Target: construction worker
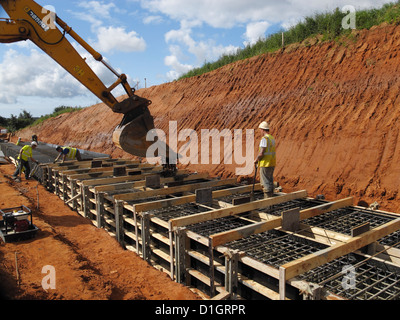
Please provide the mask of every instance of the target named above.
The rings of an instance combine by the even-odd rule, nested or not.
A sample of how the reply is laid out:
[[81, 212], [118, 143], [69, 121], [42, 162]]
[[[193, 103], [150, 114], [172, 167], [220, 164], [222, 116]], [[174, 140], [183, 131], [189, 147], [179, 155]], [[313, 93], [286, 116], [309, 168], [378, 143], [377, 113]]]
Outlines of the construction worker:
[[64, 162], [67, 157], [68, 159], [69, 160], [73, 160], [77, 159], [79, 161], [83, 160], [81, 158], [81, 156], [79, 150], [75, 148], [69, 147], [65, 147], [57, 146], [56, 149], [59, 154], [58, 156], [54, 161], [55, 164], [62, 156], [62, 163]]
[[39, 162], [35, 160], [32, 155], [32, 151], [38, 146], [37, 142], [33, 141], [30, 145], [26, 145], [22, 147], [20, 151], [17, 159], [18, 161], [18, 165], [16, 170], [12, 176], [13, 179], [17, 179], [21, 171], [22, 174], [23, 167], [25, 170], [25, 176], [27, 180], [29, 180], [30, 168], [29, 160], [30, 158], [32, 162], [38, 163]]
[[275, 140], [273, 136], [269, 134], [270, 128], [269, 124], [264, 121], [259, 125], [259, 129], [263, 135], [259, 147], [259, 152], [255, 160], [255, 164], [260, 168], [260, 181], [264, 189], [264, 197], [267, 198], [272, 197], [274, 192], [274, 186], [273, 175], [276, 164], [276, 151]]

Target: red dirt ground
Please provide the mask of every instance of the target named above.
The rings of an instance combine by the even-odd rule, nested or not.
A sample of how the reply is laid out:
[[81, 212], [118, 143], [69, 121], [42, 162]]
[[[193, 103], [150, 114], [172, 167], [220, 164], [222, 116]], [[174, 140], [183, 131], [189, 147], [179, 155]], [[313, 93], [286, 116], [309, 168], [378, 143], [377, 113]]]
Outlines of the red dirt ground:
[[[360, 200], [370, 204], [376, 201], [380, 203], [382, 210], [400, 212], [400, 138], [399, 120], [400, 116], [400, 26], [385, 24], [371, 29], [354, 32], [347, 38], [330, 42], [321, 42], [316, 38], [288, 47], [273, 54], [266, 54], [232, 64], [201, 76], [139, 90], [137, 94], [153, 101], [150, 110], [154, 117], [156, 126], [168, 133], [169, 121], [178, 121], [178, 130], [192, 129], [199, 133], [201, 129], [255, 129], [261, 121], [267, 120], [277, 141], [277, 165], [274, 176], [285, 192], [306, 189], [311, 197], [322, 193], [329, 201], [353, 195], [356, 205]], [[28, 141], [32, 134], [37, 134], [40, 141], [57, 144], [69, 145], [118, 157], [131, 158], [112, 144], [112, 132], [121, 119], [121, 115], [115, 114], [104, 104], [99, 104], [74, 113], [62, 115], [39, 126], [19, 132], [16, 136]], [[191, 170], [206, 171], [215, 176], [235, 177], [235, 165], [190, 165]], [[88, 244], [94, 245], [91, 237], [80, 234], [73, 239], [78, 243], [80, 237]], [[103, 297], [112, 297], [112, 285], [104, 279], [103, 285], [108, 289]], [[98, 270], [102, 268], [101, 253], [99, 259], [89, 261]], [[125, 293], [129, 292], [122, 281], [115, 291]], [[121, 252], [119, 257], [126, 259], [127, 252]], [[92, 232], [105, 237], [100, 229]], [[72, 233], [72, 229], [64, 228], [63, 233]], [[123, 273], [108, 275], [107, 280]], [[254, 146], [256, 150], [259, 138], [257, 134]], [[100, 281], [93, 271], [93, 281]], [[75, 229], [83, 228], [83, 224], [76, 224]], [[112, 272], [114, 268], [110, 267], [104, 274]], [[140, 297], [139, 289], [132, 294]], [[78, 262], [74, 272], [78, 269], [82, 262]], [[237, 177], [240, 181], [250, 177]], [[68, 219], [57, 217], [65, 223]]]
[[[23, 178], [21, 184], [11, 180], [9, 176], [13, 173], [14, 169], [13, 165], [1, 165], [0, 170], [0, 208], [5, 209], [25, 205], [33, 211], [33, 222], [40, 230], [34, 239], [15, 243], [5, 243], [0, 239], [0, 297], [8, 299], [63, 300], [196, 300], [200, 297], [187, 288], [171, 280], [167, 274], [155, 269], [134, 253], [123, 249], [105, 230], [94, 227], [89, 221], [73, 211], [55, 195], [50, 193], [35, 181], [27, 181]], [[47, 265], [54, 266], [56, 273], [56, 289], [42, 289], [42, 280], [48, 273], [42, 273], [42, 268]], [[17, 277], [15, 257], [16, 251], [20, 283], [17, 283]], [[39, 211], [36, 207], [39, 193]]]

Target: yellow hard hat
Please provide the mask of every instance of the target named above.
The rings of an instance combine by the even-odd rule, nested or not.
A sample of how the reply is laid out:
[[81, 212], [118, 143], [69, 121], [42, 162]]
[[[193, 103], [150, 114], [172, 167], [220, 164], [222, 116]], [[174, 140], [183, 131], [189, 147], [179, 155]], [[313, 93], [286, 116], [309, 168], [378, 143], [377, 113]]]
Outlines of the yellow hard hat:
[[268, 130], [270, 129], [269, 124], [265, 121], [263, 122], [259, 125], [259, 129]]

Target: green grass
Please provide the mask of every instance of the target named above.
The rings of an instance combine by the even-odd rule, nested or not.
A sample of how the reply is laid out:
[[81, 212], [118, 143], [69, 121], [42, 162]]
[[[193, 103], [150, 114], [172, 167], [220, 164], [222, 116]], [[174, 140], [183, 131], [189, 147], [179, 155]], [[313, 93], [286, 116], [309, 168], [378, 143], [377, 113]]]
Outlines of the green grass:
[[42, 116], [31, 124], [30, 126], [36, 126], [40, 124], [46, 120], [52, 118], [56, 117], [62, 114], [67, 113], [78, 111], [84, 108], [80, 107], [71, 107], [61, 106], [54, 109], [53, 113]]
[[[196, 68], [181, 76], [179, 79], [194, 77], [217, 69], [228, 64], [256, 56], [261, 54], [278, 51], [282, 46], [282, 31], [284, 35], [285, 46], [292, 44], [301, 42], [309, 38], [320, 36], [322, 41], [328, 41], [335, 40], [343, 36], [349, 36], [352, 30], [342, 28], [342, 20], [349, 13], [342, 13], [339, 7], [332, 12], [328, 13], [318, 13], [311, 17], [307, 17], [302, 21], [297, 24], [286, 31], [282, 30], [274, 34], [270, 35], [265, 39], [260, 39], [256, 44], [240, 49], [235, 53], [222, 55], [216, 62], [206, 62], [201, 68]], [[385, 22], [392, 24], [400, 24], [400, 0], [396, 2], [387, 4], [378, 9], [369, 9], [356, 12], [356, 29], [360, 30], [365, 29], [369, 29], [374, 26], [379, 25]]]

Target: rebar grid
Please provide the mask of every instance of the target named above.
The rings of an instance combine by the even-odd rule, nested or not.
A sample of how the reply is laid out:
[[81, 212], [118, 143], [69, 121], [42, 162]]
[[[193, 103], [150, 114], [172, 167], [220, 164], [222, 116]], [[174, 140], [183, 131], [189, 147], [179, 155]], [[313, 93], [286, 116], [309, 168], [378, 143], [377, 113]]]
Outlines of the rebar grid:
[[351, 207], [347, 207], [328, 212], [305, 220], [303, 222], [308, 225], [325, 229], [348, 235], [351, 235], [351, 230], [356, 227], [368, 222], [370, 223], [371, 228], [375, 228], [391, 221], [395, 219], [395, 218], [388, 215], [378, 214], [374, 213], [371, 211], [364, 210]]
[[302, 210], [317, 206], [326, 203], [319, 200], [309, 199], [294, 199], [296, 200], [291, 200], [286, 202], [273, 205], [257, 210], [261, 212], [262, 212], [276, 216], [280, 216], [283, 212], [296, 208], [300, 208], [298, 209]]
[[[241, 219], [237, 217], [226, 217], [204, 222], [193, 225], [188, 226], [188, 229], [201, 235], [206, 236], [226, 231], [245, 226], [251, 224], [251, 222]], [[312, 200], [298, 199], [275, 205], [268, 207], [270, 208], [258, 210], [260, 211], [267, 210], [275, 215], [279, 215], [283, 212], [290, 209], [299, 207], [304, 208], [308, 208], [320, 204], [320, 202], [316, 202]], [[240, 216], [246, 217], [246, 212]]]
[[271, 230], [266, 232], [249, 236], [249, 237], [227, 243], [226, 246], [234, 250], [239, 250], [246, 253], [249, 256], [259, 261], [277, 268], [284, 264], [320, 250], [328, 246], [318, 243], [306, 239], [274, 230]]
[[400, 294], [400, 270], [396, 267], [389, 267], [384, 263], [371, 260], [364, 261], [359, 262], [361, 258], [357, 258], [355, 254], [350, 254], [345, 256], [341, 257], [298, 276], [298, 278], [309, 282], [316, 283], [322, 286], [330, 292], [349, 300], [399, 300]]
[[192, 231], [206, 237], [210, 236], [210, 235], [242, 227], [246, 225], [252, 224], [253, 222], [242, 219], [238, 217], [228, 216], [230, 217], [225, 217], [214, 220], [199, 223], [187, 226], [187, 228]]
[[162, 220], [167, 221], [177, 218], [181, 217], [209, 211], [211, 209], [195, 203], [188, 203], [186, 204], [169, 207], [152, 210], [151, 210], [147, 212], [151, 214]]
[[139, 199], [128, 201], [126, 202], [131, 205], [143, 203], [157, 201], [165, 199], [165, 196], [156, 196], [152, 197]]
[[[249, 197], [251, 196], [251, 192], [245, 192], [247, 193], [236, 194], [223, 197], [219, 198], [216, 199], [227, 203], [232, 203], [233, 201], [233, 200], [241, 198]], [[264, 199], [264, 193], [261, 191], [255, 191], [253, 195], [254, 195], [254, 200], [260, 200]]]
[[381, 245], [392, 246], [395, 248], [400, 249], [400, 231], [397, 231], [379, 240], [379, 242]]

